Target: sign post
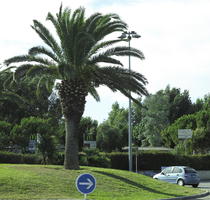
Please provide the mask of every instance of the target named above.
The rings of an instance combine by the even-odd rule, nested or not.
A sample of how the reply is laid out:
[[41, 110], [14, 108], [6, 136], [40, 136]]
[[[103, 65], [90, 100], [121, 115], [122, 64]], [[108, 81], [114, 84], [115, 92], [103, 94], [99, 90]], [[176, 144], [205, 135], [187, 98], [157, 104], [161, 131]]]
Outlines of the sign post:
[[[178, 132], [178, 138], [181, 139], [185, 140], [186, 142], [187, 139], [192, 138], [192, 130], [190, 129], [179, 129]], [[186, 155], [186, 151], [187, 147], [186, 145], [187, 145], [185, 141], [185, 153]]]
[[178, 132], [178, 138], [181, 139], [185, 139], [192, 138], [192, 130], [190, 129], [179, 129]]
[[86, 200], [87, 196], [87, 194], [88, 194], [94, 191], [96, 187], [96, 180], [94, 176], [88, 173], [84, 173], [86, 174], [82, 174], [77, 177], [76, 181], [76, 185], [77, 189], [80, 193], [84, 194], [84, 199]]

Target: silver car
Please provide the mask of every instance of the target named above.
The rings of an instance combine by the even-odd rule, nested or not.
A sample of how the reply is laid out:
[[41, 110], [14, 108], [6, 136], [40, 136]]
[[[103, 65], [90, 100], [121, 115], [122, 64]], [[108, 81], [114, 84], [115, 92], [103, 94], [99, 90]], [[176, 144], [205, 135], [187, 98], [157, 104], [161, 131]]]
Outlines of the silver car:
[[196, 170], [192, 168], [184, 166], [169, 166], [171, 167], [166, 167], [163, 171], [153, 176], [154, 179], [162, 180], [168, 182], [177, 184], [181, 186], [187, 185], [191, 185], [194, 187], [198, 187], [200, 180], [200, 178]]

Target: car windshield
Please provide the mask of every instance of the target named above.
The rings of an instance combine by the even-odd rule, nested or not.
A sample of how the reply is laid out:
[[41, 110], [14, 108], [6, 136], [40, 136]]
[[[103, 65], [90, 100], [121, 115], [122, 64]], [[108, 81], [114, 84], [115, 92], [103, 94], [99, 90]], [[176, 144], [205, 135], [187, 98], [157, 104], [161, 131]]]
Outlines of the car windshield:
[[185, 173], [196, 173], [196, 171], [194, 169], [190, 168], [185, 168], [184, 171], [185, 169]]

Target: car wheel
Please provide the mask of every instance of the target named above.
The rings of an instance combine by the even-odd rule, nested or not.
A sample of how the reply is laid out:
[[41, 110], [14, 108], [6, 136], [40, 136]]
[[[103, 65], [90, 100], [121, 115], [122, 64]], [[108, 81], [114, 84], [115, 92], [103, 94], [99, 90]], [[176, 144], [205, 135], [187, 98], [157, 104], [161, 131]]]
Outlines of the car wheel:
[[184, 181], [181, 179], [180, 178], [177, 182], [178, 185], [183, 186], [184, 186]]
[[197, 188], [198, 186], [198, 184], [193, 184], [192, 187]]

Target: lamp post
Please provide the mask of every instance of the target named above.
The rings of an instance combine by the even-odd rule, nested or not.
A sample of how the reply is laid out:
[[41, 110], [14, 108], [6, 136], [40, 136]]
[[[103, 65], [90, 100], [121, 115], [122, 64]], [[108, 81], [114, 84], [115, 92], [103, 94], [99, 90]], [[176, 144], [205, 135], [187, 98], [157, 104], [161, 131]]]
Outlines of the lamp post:
[[[132, 132], [131, 115], [131, 100], [129, 97], [129, 104], [128, 121], [128, 157], [129, 167], [129, 171], [132, 171]], [[130, 49], [130, 42], [132, 38], [139, 38], [142, 36], [138, 35], [135, 31], [127, 31], [123, 32], [119, 38], [122, 39], [127, 39], [128, 43], [129, 51]], [[129, 72], [130, 74], [131, 67], [131, 63], [130, 54], [128, 58], [129, 60]], [[131, 91], [129, 91], [130, 96], [131, 95]]]

